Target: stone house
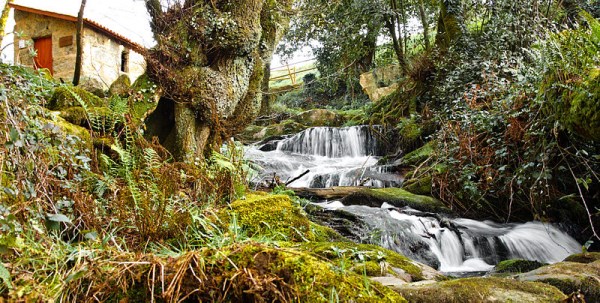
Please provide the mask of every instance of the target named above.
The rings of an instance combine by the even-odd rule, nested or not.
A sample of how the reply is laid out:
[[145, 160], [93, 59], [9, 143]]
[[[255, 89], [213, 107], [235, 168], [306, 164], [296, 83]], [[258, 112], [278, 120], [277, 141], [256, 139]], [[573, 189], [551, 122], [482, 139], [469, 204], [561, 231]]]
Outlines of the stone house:
[[[76, 55], [76, 28], [77, 16], [63, 12], [51, 11], [29, 6], [10, 4], [14, 10], [15, 30], [20, 35], [15, 35], [15, 63], [36, 68], [48, 68], [55, 79], [61, 79], [66, 82], [71, 82], [74, 74]], [[82, 57], [81, 84], [90, 87], [105, 89], [121, 75], [126, 74], [133, 81], [145, 72], [144, 47], [93, 20], [84, 18], [84, 30], [82, 36], [83, 53]]]

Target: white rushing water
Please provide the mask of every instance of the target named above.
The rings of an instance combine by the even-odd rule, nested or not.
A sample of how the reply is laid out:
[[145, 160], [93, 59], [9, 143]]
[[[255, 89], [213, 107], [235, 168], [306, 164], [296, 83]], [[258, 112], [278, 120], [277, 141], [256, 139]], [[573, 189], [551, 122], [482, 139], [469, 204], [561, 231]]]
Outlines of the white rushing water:
[[[443, 272], [473, 272], [488, 271], [501, 260], [520, 258], [548, 263], [553, 263], [581, 250], [581, 245], [568, 235], [551, 225], [538, 222], [530, 222], [522, 224], [500, 224], [488, 221], [445, 218], [439, 215], [425, 214], [410, 208], [398, 209], [384, 203], [380, 209], [363, 206], [346, 206], [336, 201], [319, 205], [331, 209], [342, 209], [362, 219], [367, 226], [359, 241], [373, 243], [399, 252], [410, 258], [430, 265]], [[306, 175], [288, 185], [292, 187], [312, 187], [323, 188], [335, 186], [355, 186], [359, 185], [379, 187], [398, 186], [402, 181], [397, 175], [388, 172], [388, 167], [376, 165], [382, 153], [374, 130], [366, 125], [342, 128], [322, 127], [311, 128], [269, 146], [272, 151], [262, 151], [260, 146], [252, 146], [246, 149], [246, 157], [263, 168], [260, 180], [254, 180], [255, 184], [271, 180], [275, 173], [283, 183], [309, 170]]]
[[309, 170], [307, 174], [290, 184], [291, 187], [306, 187], [323, 188], [335, 186], [362, 186], [385, 187], [398, 184], [402, 181], [398, 176], [388, 173], [385, 166], [376, 166], [379, 159], [380, 148], [374, 132], [369, 126], [355, 126], [342, 128], [326, 127], [320, 127], [310, 128], [286, 139], [279, 141], [275, 150], [269, 151], [260, 151], [261, 146], [251, 146], [246, 149], [246, 157], [263, 168], [260, 178], [264, 181], [271, 180], [275, 173], [281, 181], [285, 182]]
[[[379, 234], [379, 244], [387, 248], [394, 250], [435, 267], [442, 272], [482, 272], [491, 270], [499, 261], [517, 258], [539, 261], [545, 263], [553, 263], [561, 261], [568, 256], [581, 250], [581, 245], [571, 237], [550, 224], [535, 222], [501, 224], [489, 221], [479, 221], [461, 218], [456, 219], [438, 218], [407, 208], [400, 210], [384, 203], [381, 209], [362, 206], [345, 206], [338, 201], [318, 204], [329, 209], [342, 209], [363, 218], [373, 229], [367, 232]], [[402, 231], [398, 230], [398, 226], [403, 227]], [[396, 224], [390, 223], [393, 219]]]

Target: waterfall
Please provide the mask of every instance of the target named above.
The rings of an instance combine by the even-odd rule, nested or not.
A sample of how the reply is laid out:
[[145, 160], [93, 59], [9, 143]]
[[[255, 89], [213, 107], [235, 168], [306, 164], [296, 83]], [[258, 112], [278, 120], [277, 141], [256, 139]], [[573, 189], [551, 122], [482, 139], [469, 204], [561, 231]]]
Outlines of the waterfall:
[[[309, 170], [307, 174], [289, 185], [293, 187], [302, 187], [323, 188], [335, 186], [359, 186], [386, 187], [398, 185], [403, 181], [396, 175], [390, 172], [390, 167], [376, 165], [383, 151], [375, 133], [383, 128], [376, 126], [353, 126], [340, 128], [330, 127], [316, 127], [307, 129], [295, 135], [277, 142], [275, 150], [263, 151], [263, 146], [251, 146], [246, 151], [246, 157], [258, 164], [262, 169], [260, 176], [254, 183], [258, 183], [272, 179], [275, 173], [284, 182]], [[273, 146], [273, 142], [269, 142], [268, 146]]]
[[310, 128], [280, 142], [277, 147], [278, 150], [301, 154], [309, 155], [322, 156], [331, 158], [374, 156], [381, 154], [378, 142], [375, 136], [375, 130], [380, 130], [380, 127], [359, 126], [338, 128], [334, 127], [318, 127]]
[[[487, 272], [500, 261], [513, 258], [521, 258], [549, 263], [557, 262], [569, 255], [580, 251], [581, 247], [574, 239], [551, 225], [538, 222], [519, 224], [502, 224], [486, 221], [444, 218], [410, 209], [397, 209], [385, 204], [380, 208], [361, 206], [345, 206], [338, 202], [323, 205], [333, 209], [340, 208], [361, 218], [367, 228], [354, 237], [363, 242], [378, 244], [436, 268], [443, 272]], [[246, 149], [246, 157], [261, 167], [260, 179], [253, 181], [259, 183], [272, 179], [275, 174], [283, 183], [309, 170], [309, 172], [288, 186], [323, 188], [335, 186], [354, 186], [361, 185], [379, 187], [398, 186], [402, 180], [387, 167], [376, 165], [383, 152], [375, 134], [379, 127], [355, 126], [341, 128], [321, 127], [310, 128], [293, 136], [274, 142], [267, 143], [269, 147], [251, 146]]]
[[561, 261], [568, 256], [581, 250], [581, 245], [567, 234], [550, 224], [535, 222], [501, 224], [489, 221], [479, 221], [461, 218], [455, 219], [437, 217], [408, 208], [397, 209], [385, 204], [380, 209], [363, 206], [344, 206], [339, 203], [324, 206], [333, 209], [341, 209], [361, 217], [369, 227], [360, 240], [380, 245], [432, 266], [443, 272], [482, 272], [491, 270], [498, 262], [508, 259], [519, 258], [547, 263], [553, 263]]

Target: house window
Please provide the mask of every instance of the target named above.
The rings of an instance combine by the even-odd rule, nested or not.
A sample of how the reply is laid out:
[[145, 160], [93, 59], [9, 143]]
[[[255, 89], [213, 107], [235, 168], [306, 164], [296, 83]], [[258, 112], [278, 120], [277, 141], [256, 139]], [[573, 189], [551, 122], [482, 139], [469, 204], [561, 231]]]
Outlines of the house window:
[[120, 71], [125, 73], [129, 72], [129, 50], [123, 50], [121, 54], [121, 62]]

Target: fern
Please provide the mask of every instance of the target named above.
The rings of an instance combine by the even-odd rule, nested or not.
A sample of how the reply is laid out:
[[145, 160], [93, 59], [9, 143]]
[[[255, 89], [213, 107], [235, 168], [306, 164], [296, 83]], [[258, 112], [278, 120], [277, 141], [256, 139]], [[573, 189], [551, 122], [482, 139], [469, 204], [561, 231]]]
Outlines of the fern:
[[154, 149], [150, 148], [145, 148], [144, 151], [144, 159], [146, 166], [150, 169], [156, 169], [160, 168], [163, 164], [158, 154]]
[[68, 86], [63, 86], [70, 94], [79, 104], [84, 110], [86, 114], [90, 126], [93, 131], [103, 132], [104, 128], [104, 124], [102, 120], [102, 117], [95, 112], [91, 111], [91, 110], [83, 99], [74, 91]]
[[233, 163], [227, 158], [223, 155], [217, 152], [213, 152], [210, 158], [210, 161], [213, 167], [218, 170], [224, 170], [230, 172], [231, 172], [235, 171], [235, 167]]

